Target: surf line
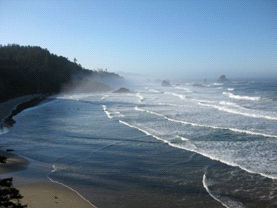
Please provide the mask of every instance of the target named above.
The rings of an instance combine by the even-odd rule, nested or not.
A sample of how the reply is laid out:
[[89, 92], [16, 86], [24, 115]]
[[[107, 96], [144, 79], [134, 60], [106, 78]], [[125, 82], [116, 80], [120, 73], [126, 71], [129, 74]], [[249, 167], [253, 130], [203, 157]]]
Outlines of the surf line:
[[136, 93], [136, 97], [140, 98], [139, 99], [140, 104], [144, 99], [144, 98], [140, 93]]
[[[56, 172], [57, 169], [54, 164], [52, 164], [53, 170], [52, 170], [47, 174], [47, 178], [53, 183], [54, 183], [64, 186], [64, 187], [69, 189], [74, 192], [84, 200], [89, 203], [92, 207], [97, 208], [97, 207], [90, 202], [90, 201], [85, 198], [77, 191], [69, 186], [66, 185], [60, 182], [56, 181], [52, 179], [51, 179], [49, 175], [52, 173]], [[12, 153], [27, 160], [32, 163], [32, 161], [35, 161], [46, 164], [51, 165], [51, 163], [46, 162], [39, 160], [28, 157], [18, 154]]]
[[119, 122], [123, 124], [132, 128], [134, 128], [144, 133], [149, 136], [156, 138], [156, 139], [164, 142], [165, 143], [169, 144], [170, 142], [157, 136], [152, 134], [148, 132], [147, 131], [135, 126], [128, 123], [124, 121], [120, 120], [118, 120]]
[[[236, 207], [240, 208], [244, 208], [244, 207], [241, 202], [234, 201], [226, 197], [224, 197], [226, 202], [224, 202], [219, 198], [224, 198], [214, 193], [210, 190], [208, 186], [206, 174], [208, 167], [206, 167], [205, 170], [205, 172], [203, 176], [203, 181], [202, 179], [203, 186], [211, 197], [222, 204], [224, 206], [227, 208]], [[231, 203], [233, 204], [230, 204]]]
[[210, 159], [216, 161], [226, 164], [233, 167], [237, 167], [240, 168], [240, 169], [252, 174], [257, 174], [263, 176], [263, 177], [272, 179], [276, 180], [277, 178], [277, 177], [272, 176], [267, 174], [256, 172], [248, 169], [240, 165], [235, 163], [231, 163], [222, 159], [213, 157], [210, 155], [197, 149], [193, 144], [190, 145], [195, 147], [191, 148], [189, 148], [175, 144], [165, 139], [163, 139], [153, 134], [152, 134], [145, 130], [130, 124], [124, 121], [120, 120], [117, 120], [121, 123], [132, 128], [134, 128], [144, 133], [149, 136], [153, 137], [169, 145], [170, 146], [180, 149], [186, 150], [192, 152], [194, 152]]
[[214, 108], [218, 110], [223, 111], [234, 114], [241, 115], [249, 117], [257, 118], [261, 118], [271, 120], [277, 120], [277, 117], [273, 117], [265, 115], [259, 115], [243, 112], [241, 112], [229, 109], [221, 106], [206, 104], [199, 102], [198, 104], [202, 106], [204, 106]]
[[93, 207], [98, 208], [90, 202], [90, 201], [85, 198], [77, 191], [69, 186], [65, 185], [65, 184], [55, 180], [51, 179], [49, 175], [52, 173], [56, 172], [57, 169], [56, 168], [54, 164], [52, 165], [53, 169], [50, 173], [48, 173], [47, 177], [51, 182], [64, 186], [64, 187], [69, 189], [74, 192], [84, 200], [87, 202]]
[[221, 158], [214, 157], [209, 154], [197, 149], [198, 148], [194, 146], [193, 148], [189, 148], [184, 146], [182, 146], [168, 142], [168, 146], [169, 145], [173, 147], [185, 150], [192, 152], [194, 152], [208, 158], [212, 160], [222, 162], [220, 163], [227, 164], [229, 166], [236, 167], [240, 168], [240, 169], [252, 174], [257, 174], [263, 177], [275, 180], [277, 179], [277, 176], [274, 176], [263, 173], [253, 171], [242, 166], [236, 163], [229, 162], [225, 160], [219, 159]]
[[103, 109], [103, 110], [106, 114], [108, 118], [112, 119], [114, 117], [112, 117], [110, 112], [107, 110], [107, 106], [106, 105], [102, 105]]
[[108, 97], [109, 97], [109, 95], [105, 95], [100, 99], [103, 100]]
[[256, 101], [261, 100], [261, 97], [257, 97], [245, 96], [235, 95], [232, 93], [228, 92], [224, 92], [221, 94], [226, 95], [231, 98], [234, 99], [245, 100]]
[[135, 110], [138, 111], [144, 112], [155, 115], [161, 117], [162, 117], [167, 120], [170, 121], [177, 123], [181, 123], [185, 125], [189, 125], [199, 127], [209, 128], [216, 129], [232, 131], [234, 132], [248, 134], [258, 136], [260, 136], [272, 138], [277, 138], [277, 136], [273, 135], [266, 134], [244, 130], [232, 128], [221, 127], [206, 125], [183, 121], [170, 118], [162, 114], [157, 113], [152, 111], [142, 109], [138, 107], [135, 107]]

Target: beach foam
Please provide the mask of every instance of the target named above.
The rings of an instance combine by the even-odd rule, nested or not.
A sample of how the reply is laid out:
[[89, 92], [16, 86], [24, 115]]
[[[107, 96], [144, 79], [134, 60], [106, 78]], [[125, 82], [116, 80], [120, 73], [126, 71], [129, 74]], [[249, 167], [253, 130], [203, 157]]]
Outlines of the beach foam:
[[212, 182], [208, 180], [205, 173], [203, 176], [203, 181], [202, 179], [203, 185], [206, 190], [210, 195], [213, 198], [217, 201], [221, 203], [224, 206], [228, 208], [244, 208], [243, 204], [240, 202], [236, 202], [238, 201], [233, 200], [228, 197], [221, 196], [213, 192], [209, 189], [209, 186], [212, 185]]
[[257, 101], [261, 99], [261, 97], [244, 96], [239, 95], [235, 95], [232, 93], [228, 92], [224, 92], [221, 94], [229, 96], [230, 98], [235, 99], [244, 100]]

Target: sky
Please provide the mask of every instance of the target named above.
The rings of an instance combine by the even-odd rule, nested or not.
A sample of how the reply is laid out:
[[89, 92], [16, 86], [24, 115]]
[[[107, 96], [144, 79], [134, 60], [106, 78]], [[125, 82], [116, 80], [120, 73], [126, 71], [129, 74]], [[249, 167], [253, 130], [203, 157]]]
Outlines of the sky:
[[277, 77], [277, 0], [271, 0], [142, 0], [138, 1], [133, 0], [25, 0], [0, 0], [0, 45], [15, 44], [37, 46], [48, 49], [52, 53], [66, 57], [71, 61], [75, 58], [84, 68], [91, 69], [103, 68], [113, 72], [119, 71], [146, 75], [161, 78], [171, 77], [182, 78], [217, 78], [224, 73], [227, 78]]

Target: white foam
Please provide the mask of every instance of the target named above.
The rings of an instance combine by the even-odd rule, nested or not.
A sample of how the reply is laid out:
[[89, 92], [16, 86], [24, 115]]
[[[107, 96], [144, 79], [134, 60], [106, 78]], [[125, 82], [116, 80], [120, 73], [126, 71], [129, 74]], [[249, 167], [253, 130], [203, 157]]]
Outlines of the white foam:
[[243, 170], [249, 172], [249, 173], [258, 174], [264, 177], [272, 179], [277, 179], [277, 176], [273, 175], [271, 175], [255, 171], [245, 167], [236, 163], [219, 158], [208, 153], [203, 151], [193, 144], [193, 142], [189, 140], [186, 140], [186, 143], [179, 144], [175, 144], [167, 140], [157, 136], [141, 128], [130, 124], [124, 121], [120, 120], [119, 121], [119, 122], [132, 128], [134, 128], [142, 132], [159, 140], [164, 142], [173, 147], [190, 151], [197, 153], [203, 156], [216, 161], [219, 161], [230, 166], [237, 167], [238, 167]]
[[107, 110], [107, 106], [106, 105], [102, 105], [103, 109], [103, 110], [106, 114], [108, 117], [108, 118], [112, 118], [110, 119], [114, 118], [112, 117], [110, 112]]
[[140, 93], [138, 93], [135, 95], [139, 98], [139, 102], [141, 102], [145, 99], [144, 98]]
[[163, 116], [165, 115], [161, 114], [151, 111], [142, 109], [136, 106], [135, 109], [137, 111], [145, 112], [155, 115], [162, 117], [165, 117]]
[[179, 97], [180, 100], [183, 100], [187, 97], [185, 95], [174, 93], [169, 92], [165, 92], [165, 94], [173, 95], [174, 96]]
[[188, 93], [194, 92], [189, 89], [184, 87], [177, 86], [174, 88], [179, 89], [186, 91]]
[[255, 171], [251, 170], [248, 168], [246, 168], [236, 163], [229, 161], [213, 156], [212, 155], [200, 150], [194, 145], [191, 142], [185, 143], [185, 146], [183, 145], [178, 144], [174, 144], [169, 142], [168, 144], [173, 147], [190, 151], [197, 153], [212, 160], [218, 161], [222, 163], [226, 164], [233, 167], [238, 167], [243, 170], [249, 173], [256, 174], [258, 174], [264, 177], [276, 180], [277, 178], [277, 176], [275, 175], [271, 175]]
[[234, 91], [234, 88], [228, 88], [228, 91]]
[[224, 101], [220, 101], [219, 104], [224, 105], [231, 106], [239, 108], [244, 108], [239, 105], [235, 103]]
[[213, 85], [218, 86], [219, 85], [223, 85], [223, 83], [213, 83]]
[[130, 124], [124, 121], [120, 120], [118, 121], [123, 124], [132, 128], [134, 128], [144, 133], [149, 136], [151, 136], [166, 143], [170, 143], [166, 140], [162, 139], [159, 137], [150, 133], [149, 132], [138, 127]]
[[217, 201], [219, 202], [224, 206], [228, 208], [244, 208], [243, 204], [240, 202], [235, 201], [227, 197], [224, 197], [214, 193], [210, 190], [208, 186], [209, 186], [207, 181], [206, 174], [206, 172], [203, 176], [203, 181], [202, 179], [203, 186], [212, 198], [213, 198]]
[[152, 89], [148, 90], [151, 92], [157, 93], [161, 93], [163, 92], [158, 90]]
[[216, 101], [203, 100], [195, 99], [191, 99], [191, 101], [195, 102], [199, 103], [197, 102], [210, 103], [215, 103]]
[[83, 93], [79, 93], [75, 94], [65, 94], [57, 97], [57, 98], [62, 99], [78, 100], [86, 98], [92, 95], [93, 94]]
[[181, 136], [177, 135], [176, 138], [178, 138], [182, 140], [183, 141], [188, 141], [190, 140]]
[[109, 95], [105, 95], [100, 99], [103, 100], [108, 97], [109, 97]]
[[56, 172], [57, 169], [56, 169], [55, 165], [52, 165], [53, 169], [47, 176], [48, 179], [52, 182], [63, 186], [69, 189], [74, 192], [84, 200], [89, 203], [92, 207], [97, 207], [90, 202], [90, 201], [85, 198], [77, 191], [69, 186], [66, 185], [58, 181], [51, 179], [49, 175], [52, 173]]
[[[277, 117], [274, 117], [266, 115], [253, 114], [245, 112], [238, 111], [224, 107], [215, 105], [206, 104], [199, 102], [198, 104], [202, 106], [211, 107], [217, 109], [221, 111], [224, 111], [229, 113], [241, 115], [249, 117], [257, 118], [261, 118], [271, 120], [277, 120]], [[242, 107], [239, 108], [243, 109]]]
[[166, 106], [184, 106], [182, 105], [174, 104], [166, 103], [158, 103], [159, 105]]
[[[52, 182], [63, 186], [69, 189], [74, 192], [84, 200], [87, 202], [93, 207], [98, 208], [94, 205], [88, 200], [81, 195], [78, 191], [74, 189], [69, 186], [62, 183], [54, 180], [50, 178], [50, 174], [56, 172], [57, 170], [57, 169], [53, 163], [52, 166], [53, 170], [52, 170], [47, 174], [47, 178]], [[38, 161], [42, 163], [45, 163], [50, 165], [49, 163], [43, 162], [39, 160], [34, 160], [30, 158], [26, 157], [22, 155], [16, 154], [21, 157], [22, 157], [27, 160], [31, 162], [34, 161]]]
[[257, 101], [261, 99], [261, 97], [257, 97], [245, 96], [235, 95], [232, 93], [228, 92], [224, 92], [221, 94], [227, 95], [231, 98], [233, 99], [246, 100]]
[[199, 127], [209, 128], [216, 129], [226, 130], [233, 131], [239, 133], [248, 134], [258, 136], [260, 136], [272, 138], [277, 138], [277, 135], [271, 135], [258, 132], [254, 132], [246, 130], [238, 129], [234, 128], [230, 128], [215, 126], [200, 124], [195, 123], [191, 122], [184, 121], [170, 118], [162, 114], [157, 113], [152, 111], [146, 110], [136, 107], [135, 110], [145, 112], [162, 117], [164, 117], [163, 118], [176, 123], [180, 123], [185, 125], [189, 125]]

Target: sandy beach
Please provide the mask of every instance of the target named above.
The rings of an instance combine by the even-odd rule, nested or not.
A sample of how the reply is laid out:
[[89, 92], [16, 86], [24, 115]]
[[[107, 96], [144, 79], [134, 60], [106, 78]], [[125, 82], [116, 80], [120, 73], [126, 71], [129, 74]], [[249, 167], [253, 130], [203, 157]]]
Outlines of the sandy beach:
[[[21, 200], [22, 204], [27, 204], [30, 208], [63, 207], [71, 208], [82, 207], [95, 207], [87, 201], [74, 191], [61, 185], [49, 181], [49, 183], [41, 183], [27, 184], [15, 186], [18, 190], [19, 188], [20, 193], [24, 198]], [[0, 164], [0, 179], [2, 174], [6, 174], [12, 172], [19, 171], [28, 168], [29, 161], [23, 158], [9, 152], [4, 151], [0, 151], [0, 155], [6, 156], [7, 158], [6, 164]], [[30, 101], [35, 96], [29, 95], [31, 96], [26, 96], [20, 97], [0, 103], [0, 118], [1, 124], [5, 118], [9, 116], [16, 106], [24, 102]]]
[[78, 207], [87, 208], [95, 207], [85, 200], [75, 192], [57, 184], [51, 183], [38, 183], [34, 184], [29, 184], [17, 186], [16, 188], [20, 190], [21, 195], [25, 197], [21, 200], [22, 204], [26, 204], [31, 208], [38, 208], [61, 207], [74, 208]]

